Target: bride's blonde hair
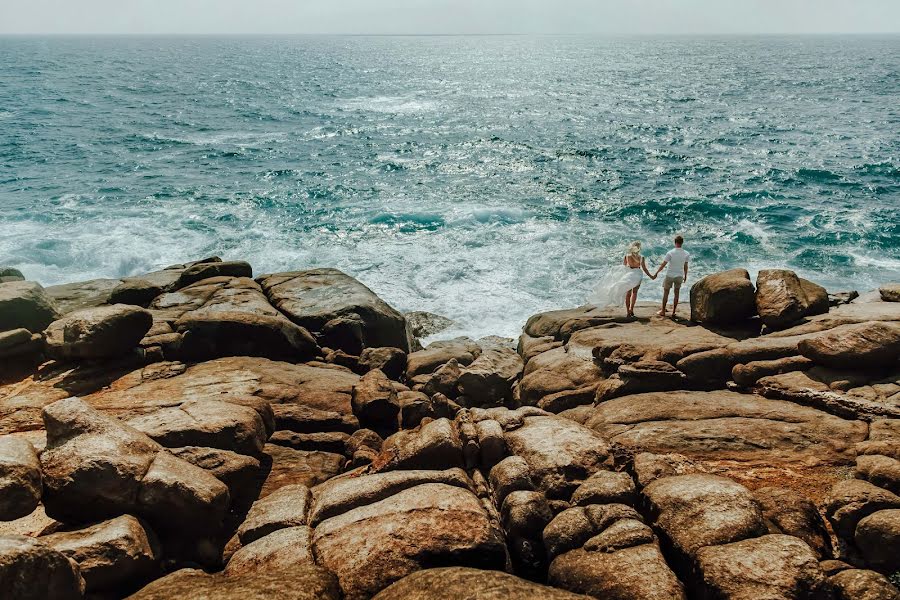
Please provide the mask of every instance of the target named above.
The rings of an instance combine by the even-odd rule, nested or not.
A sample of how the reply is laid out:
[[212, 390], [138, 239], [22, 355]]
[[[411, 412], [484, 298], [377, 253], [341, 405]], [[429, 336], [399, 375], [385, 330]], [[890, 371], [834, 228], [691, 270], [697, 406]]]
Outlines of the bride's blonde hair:
[[640, 256], [641, 249], [642, 245], [640, 241], [633, 241], [629, 246], [627, 250], [627, 254], [633, 256]]

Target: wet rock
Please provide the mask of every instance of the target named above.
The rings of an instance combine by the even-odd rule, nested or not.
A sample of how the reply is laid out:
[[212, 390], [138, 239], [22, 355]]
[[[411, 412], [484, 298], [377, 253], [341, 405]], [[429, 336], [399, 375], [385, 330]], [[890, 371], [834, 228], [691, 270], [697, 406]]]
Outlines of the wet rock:
[[655, 525], [667, 538], [682, 557], [692, 557], [704, 546], [725, 544], [765, 534], [767, 529], [759, 506], [745, 487], [729, 479], [713, 475], [701, 474], [689, 474], [658, 479], [643, 489], [643, 493], [655, 517]]
[[833, 486], [825, 500], [825, 513], [832, 525], [836, 534], [841, 538], [847, 540], [852, 540], [858, 523], [864, 518], [876, 512], [887, 509], [895, 509], [900, 508], [900, 497], [888, 491], [864, 481], [853, 479], [838, 482]]
[[80, 529], [65, 531], [42, 536], [40, 540], [76, 562], [85, 581], [87, 592], [110, 591], [131, 591], [155, 573], [159, 563], [161, 549], [154, 533], [133, 516], [124, 515], [119, 517]]
[[40, 457], [44, 478], [44, 502], [48, 515], [75, 522], [97, 520], [128, 513], [146, 517], [156, 527], [192, 530], [220, 523], [228, 506], [229, 498], [226, 486], [204, 470], [170, 454], [147, 436], [95, 410], [78, 398], [70, 398], [48, 405], [43, 412], [47, 435], [47, 445]]
[[566, 419], [557, 417], [527, 417], [522, 427], [506, 432], [506, 441], [510, 452], [520, 456], [526, 461], [538, 490], [543, 492], [550, 498], [567, 498], [587, 478], [608, 465], [611, 459], [607, 442], [593, 431]]
[[790, 357], [761, 361], [755, 361], [745, 364], [735, 365], [732, 371], [732, 379], [741, 386], [753, 386], [760, 378], [795, 371], [803, 371], [813, 367], [814, 363], [810, 360], [801, 356]]
[[309, 488], [303, 485], [287, 485], [254, 503], [237, 532], [242, 544], [246, 545], [272, 533], [277, 530], [306, 524], [307, 513], [311, 502], [311, 494]]
[[323, 345], [357, 355], [366, 347], [392, 347], [409, 351], [405, 318], [357, 280], [335, 269], [315, 269], [305, 271], [281, 273], [259, 277], [260, 284], [274, 306], [284, 313], [291, 321], [321, 336]]
[[42, 331], [52, 322], [59, 318], [60, 312], [42, 287], [37, 282], [20, 281], [0, 283], [0, 331], [23, 328], [33, 333], [38, 333]]
[[85, 359], [112, 358], [124, 355], [136, 348], [153, 323], [152, 316], [146, 310], [132, 306], [120, 304], [77, 310], [50, 324], [45, 332], [46, 346], [48, 354], [58, 359]]
[[579, 506], [586, 506], [590, 504], [612, 504], [616, 503], [630, 505], [634, 505], [636, 501], [636, 491], [634, 482], [628, 473], [608, 471], [598, 471], [590, 477], [576, 489], [571, 498], [572, 504]]
[[266, 443], [267, 433], [263, 420], [253, 408], [232, 403], [209, 400], [198, 400], [186, 402], [177, 407], [163, 409], [130, 419], [127, 424], [150, 437], [164, 446], [175, 448], [187, 446], [198, 446], [216, 448], [249, 455], [259, 455]]
[[759, 504], [770, 533], [781, 533], [799, 538], [809, 546], [820, 560], [830, 558], [832, 554], [830, 538], [824, 522], [814, 503], [805, 498], [799, 496], [792, 490], [774, 487], [765, 487], [754, 490], [753, 495]]
[[756, 314], [756, 304], [753, 286], [748, 272], [743, 269], [733, 269], [704, 277], [693, 285], [690, 292], [691, 321], [725, 325], [745, 320]]
[[863, 455], [857, 457], [855, 476], [887, 490], [895, 494], [900, 494], [900, 460], [886, 456], [876, 455]]
[[39, 540], [19, 535], [0, 535], [0, 585], [4, 598], [11, 600], [80, 600], [83, 596], [85, 585], [77, 564], [58, 551]]
[[817, 600], [828, 595], [825, 577], [812, 550], [802, 541], [791, 536], [772, 534], [722, 545], [711, 546], [699, 549], [697, 559], [705, 593], [710, 597], [740, 600], [756, 600], [762, 598], [778, 598], [804, 600]]
[[398, 348], [384, 347], [377, 347], [375, 348], [365, 348], [360, 355], [359, 360], [359, 367], [363, 372], [367, 372], [377, 369], [381, 371], [390, 379], [398, 381], [405, 371], [407, 359], [407, 353]]
[[299, 564], [287, 570], [263, 570], [259, 572], [245, 573], [234, 578], [223, 574], [211, 575], [197, 569], [181, 569], [151, 583], [129, 598], [131, 600], [171, 600], [175, 598], [189, 598], [193, 600], [271, 600], [275, 598], [282, 600], [341, 600], [341, 593], [335, 577], [325, 569], [310, 564]]
[[382, 433], [396, 430], [400, 407], [396, 391], [392, 383], [381, 370], [372, 370], [362, 377], [353, 389], [351, 401], [354, 415], [359, 419], [360, 425]]
[[806, 314], [808, 306], [806, 294], [799, 279], [793, 271], [778, 269], [765, 269], [759, 271], [756, 284], [756, 292], [755, 296], [757, 312], [764, 325], [771, 329], [782, 329], [796, 322]]
[[500, 571], [484, 570], [461, 567], [448, 567], [418, 571], [394, 583], [375, 595], [374, 600], [457, 600], [464, 598], [471, 600], [531, 600], [539, 598], [543, 600], [587, 600], [586, 596], [578, 595], [562, 590], [538, 584]]
[[507, 559], [502, 534], [470, 491], [457, 487], [433, 483], [417, 486], [370, 505], [357, 508], [322, 522], [315, 529], [313, 540], [314, 553], [320, 564], [336, 573], [347, 600], [369, 597], [397, 580], [431, 564], [443, 564], [502, 569]]
[[882, 300], [886, 302], [900, 302], [900, 283], [894, 282], [896, 283], [887, 283], [879, 288], [879, 293]]
[[799, 349], [802, 355], [819, 364], [834, 368], [862, 369], [871, 369], [897, 365], [900, 354], [900, 324], [884, 322], [868, 322], [840, 326], [800, 342]]
[[463, 466], [462, 444], [449, 419], [441, 418], [425, 424], [415, 430], [406, 430], [395, 433], [385, 440], [380, 453], [373, 465], [376, 471], [384, 471], [414, 469], [445, 469]]
[[889, 509], [876, 512], [860, 520], [856, 528], [854, 538], [857, 546], [868, 564], [885, 573], [891, 573], [900, 570], [900, 509]]
[[473, 484], [463, 469], [453, 468], [446, 470], [411, 470], [369, 474], [356, 477], [338, 477], [318, 485], [312, 490], [314, 499], [309, 516], [309, 523], [314, 526], [322, 521], [360, 507], [378, 502], [405, 490], [429, 483], [437, 483], [467, 489]]
[[255, 572], [270, 573], [293, 569], [300, 565], [315, 564], [310, 547], [312, 531], [310, 527], [304, 525], [281, 528], [246, 544], [231, 556], [223, 574], [232, 577], [242, 577]]
[[42, 481], [41, 466], [34, 448], [29, 442], [21, 438], [9, 436], [0, 436], [0, 521], [9, 521], [23, 517], [31, 513], [37, 506], [40, 500], [42, 491]]
[[829, 577], [828, 582], [834, 590], [835, 600], [900, 600], [900, 591], [884, 576], [874, 571], [857, 569], [848, 569]]
[[512, 399], [513, 386], [523, 373], [523, 362], [520, 356], [513, 350], [506, 348], [491, 348], [483, 351], [478, 358], [464, 369], [458, 379], [459, 390], [466, 397], [470, 406], [488, 406], [505, 404]]
[[684, 600], [686, 596], [682, 585], [666, 563], [656, 543], [636, 545], [610, 552], [576, 549], [554, 559], [549, 569], [549, 582], [573, 592], [583, 593], [593, 597], [614, 600], [629, 600], [637, 598], [652, 600]]

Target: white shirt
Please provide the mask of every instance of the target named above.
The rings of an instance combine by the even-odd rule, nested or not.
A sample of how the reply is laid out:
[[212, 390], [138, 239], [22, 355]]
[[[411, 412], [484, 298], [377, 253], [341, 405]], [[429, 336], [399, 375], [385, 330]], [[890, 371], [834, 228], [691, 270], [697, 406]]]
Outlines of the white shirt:
[[689, 262], [690, 254], [681, 248], [674, 248], [665, 255], [664, 261], [668, 262], [666, 276], [669, 277], [684, 277], [684, 266]]

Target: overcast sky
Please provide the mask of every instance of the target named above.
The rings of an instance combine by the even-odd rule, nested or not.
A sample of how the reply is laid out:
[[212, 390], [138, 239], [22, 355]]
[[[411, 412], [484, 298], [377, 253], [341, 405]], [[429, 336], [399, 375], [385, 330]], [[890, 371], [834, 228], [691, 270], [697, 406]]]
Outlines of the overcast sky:
[[636, 34], [659, 33], [891, 33], [900, 31], [900, 0], [0, 0], [0, 33], [377, 33], [381, 34], [450, 33], [570, 33]]

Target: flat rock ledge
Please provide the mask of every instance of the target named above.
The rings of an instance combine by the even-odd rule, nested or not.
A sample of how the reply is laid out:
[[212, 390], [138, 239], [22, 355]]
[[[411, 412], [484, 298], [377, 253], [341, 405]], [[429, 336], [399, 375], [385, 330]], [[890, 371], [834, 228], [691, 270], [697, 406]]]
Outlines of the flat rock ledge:
[[794, 600], [900, 599], [895, 583], [900, 563], [900, 309], [895, 283], [870, 293], [831, 293], [785, 269], [762, 270], [755, 284], [742, 268], [709, 276], [693, 285], [688, 309], [671, 319], [655, 317], [656, 306], [638, 305], [634, 319], [612, 309], [586, 306], [534, 315], [516, 344], [500, 338], [447, 338], [422, 346], [418, 337], [436, 338], [450, 323], [434, 314], [397, 312], [360, 281], [332, 268], [257, 275], [248, 263], [211, 257], [135, 276], [43, 287], [11, 268], [0, 279], [0, 594], [13, 600], [53, 598], [378, 600], [584, 598], [623, 600], [753, 599]]

